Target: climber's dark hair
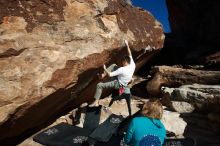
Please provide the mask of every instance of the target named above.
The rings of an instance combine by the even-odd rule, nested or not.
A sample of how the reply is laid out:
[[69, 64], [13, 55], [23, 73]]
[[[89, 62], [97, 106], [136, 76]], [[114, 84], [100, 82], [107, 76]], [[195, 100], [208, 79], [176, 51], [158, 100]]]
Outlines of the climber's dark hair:
[[129, 64], [130, 64], [130, 60], [131, 60], [129, 56], [127, 55], [123, 56], [121, 59], [121, 61], [125, 61]]

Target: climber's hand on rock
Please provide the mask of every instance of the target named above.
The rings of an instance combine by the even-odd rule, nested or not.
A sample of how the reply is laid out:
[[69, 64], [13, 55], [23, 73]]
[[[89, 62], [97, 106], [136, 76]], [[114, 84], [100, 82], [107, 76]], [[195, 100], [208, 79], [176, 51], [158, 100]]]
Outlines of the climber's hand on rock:
[[106, 70], [106, 66], [107, 65], [103, 64], [103, 69]]
[[128, 41], [126, 40], [124, 40], [125, 43], [127, 47], [128, 45]]

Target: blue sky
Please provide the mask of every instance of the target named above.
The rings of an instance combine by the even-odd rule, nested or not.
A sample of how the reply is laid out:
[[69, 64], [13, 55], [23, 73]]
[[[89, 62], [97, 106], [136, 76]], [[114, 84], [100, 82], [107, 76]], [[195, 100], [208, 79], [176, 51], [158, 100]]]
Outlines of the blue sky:
[[136, 6], [140, 7], [146, 10], [147, 10], [153, 14], [156, 19], [162, 23], [165, 33], [167, 33], [171, 32], [168, 18], [168, 13], [166, 4], [165, 0], [131, 0], [133, 5]]

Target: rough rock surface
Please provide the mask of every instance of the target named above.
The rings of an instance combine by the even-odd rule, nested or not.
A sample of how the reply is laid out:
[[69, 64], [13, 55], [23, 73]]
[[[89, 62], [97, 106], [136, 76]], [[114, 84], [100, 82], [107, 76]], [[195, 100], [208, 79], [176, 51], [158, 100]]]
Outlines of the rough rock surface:
[[209, 120], [220, 123], [220, 115], [220, 111], [218, 111], [219, 113], [215, 112], [217, 113], [209, 113], [208, 116]]
[[185, 128], [184, 135], [186, 137], [191, 137], [196, 141], [196, 145], [199, 146], [209, 146], [213, 145], [213, 144], [217, 146], [220, 145], [220, 138], [218, 133], [220, 132], [219, 130], [220, 128], [219, 123], [214, 122], [209, 120], [207, 114], [205, 113], [191, 113], [189, 114], [185, 114], [181, 116], [187, 123], [187, 127]]
[[152, 74], [153, 78], [149, 81], [147, 85], [147, 89], [149, 93], [155, 96], [157, 96], [161, 94], [161, 88], [162, 86], [171, 87], [179, 87], [180, 85], [197, 83], [199, 84], [218, 85], [220, 82], [220, 71], [212, 71], [202, 70], [188, 69], [184, 69], [179, 67], [161, 66], [157, 66], [152, 69]]
[[179, 113], [192, 113], [195, 109], [195, 107], [191, 104], [187, 102], [181, 101], [182, 102], [178, 101], [171, 101], [169, 105], [171, 108], [173, 110]]
[[[168, 98], [169, 101], [185, 102], [189, 103], [194, 106], [197, 110], [205, 110], [206, 112], [210, 110], [211, 111], [220, 111], [219, 104], [220, 106], [220, 86], [218, 85], [204, 85], [194, 84], [192, 85], [185, 85], [181, 86], [178, 88], [165, 88], [163, 92], [167, 95], [166, 96], [165, 98]], [[191, 107], [189, 105], [185, 104], [184, 104], [183, 108]], [[167, 96], [168, 94], [169, 96], [169, 97]], [[170, 104], [173, 105], [173, 103]], [[193, 112], [193, 107], [192, 110]]]
[[163, 123], [167, 131], [174, 133], [176, 137], [177, 136], [178, 137], [179, 136], [183, 136], [185, 129], [187, 125], [187, 123], [182, 119], [184, 118], [181, 118], [179, 113], [175, 112], [171, 112], [171, 111], [164, 110], [162, 119], [162, 123]]
[[208, 55], [205, 59], [205, 63], [208, 64], [216, 64], [219, 68], [220, 66], [220, 52], [215, 52], [217, 53], [214, 53], [210, 55]]
[[[153, 48], [155, 48], [153, 52], [158, 52], [163, 46], [164, 37], [162, 28], [159, 22], [155, 20], [151, 14], [143, 10], [133, 7], [122, 0], [50, 0], [46, 1], [42, 0], [25, 1], [27, 0], [11, 1], [0, 0], [0, 139], [15, 136], [46, 121], [54, 115], [68, 107], [68, 104], [75, 106], [92, 97], [92, 87], [96, 84], [95, 80], [97, 69], [101, 67], [103, 63], [110, 63], [124, 53], [122, 49], [124, 46], [122, 39], [128, 39], [135, 55], [136, 56], [141, 54], [141, 49], [149, 45]], [[146, 62], [149, 58], [149, 54], [143, 59], [139, 61]], [[79, 94], [87, 87], [86, 94]], [[137, 66], [142, 65], [137, 60]]]

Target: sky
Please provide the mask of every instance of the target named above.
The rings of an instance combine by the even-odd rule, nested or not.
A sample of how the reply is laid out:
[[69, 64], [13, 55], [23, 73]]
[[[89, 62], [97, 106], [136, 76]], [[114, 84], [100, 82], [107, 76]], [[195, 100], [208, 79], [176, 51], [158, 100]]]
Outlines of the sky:
[[168, 18], [168, 13], [166, 3], [165, 1], [167, 0], [131, 0], [133, 5], [136, 6], [140, 7], [152, 13], [155, 18], [162, 23], [164, 30], [165, 33], [170, 33], [171, 31]]

